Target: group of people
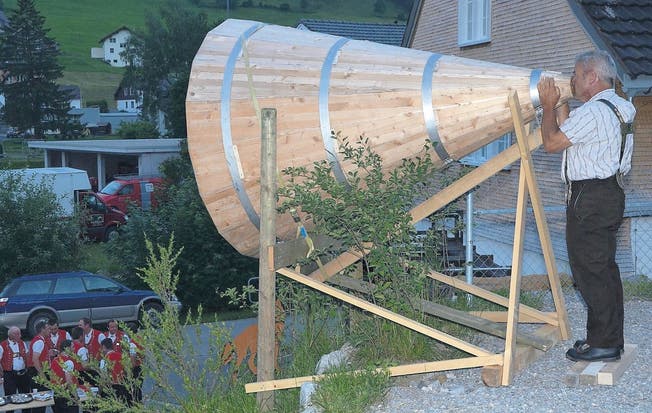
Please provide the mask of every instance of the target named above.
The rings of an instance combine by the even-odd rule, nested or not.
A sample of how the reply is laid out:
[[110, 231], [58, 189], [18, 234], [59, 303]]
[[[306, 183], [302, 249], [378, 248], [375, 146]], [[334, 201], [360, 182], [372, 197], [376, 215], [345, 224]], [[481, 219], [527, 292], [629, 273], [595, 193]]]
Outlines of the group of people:
[[[141, 377], [142, 347], [119, 328], [117, 321], [109, 320], [105, 333], [93, 328], [90, 318], [82, 318], [70, 333], [59, 328], [57, 320], [36, 323], [36, 334], [28, 344], [21, 339], [21, 330], [15, 326], [8, 328], [8, 338], [0, 343], [0, 362], [3, 372], [2, 377], [5, 397], [18, 393], [31, 393], [35, 388], [39, 391], [46, 390], [51, 387], [64, 386], [75, 392], [80, 389], [87, 393], [91, 387], [98, 386], [100, 390], [100, 395], [112, 392], [123, 401], [129, 404], [142, 399], [142, 393], [140, 389]], [[78, 412], [78, 406], [67, 398], [59, 396], [55, 393], [53, 411], [57, 413]], [[103, 370], [110, 379], [110, 384], [104, 384], [100, 377]], [[33, 413], [45, 412], [45, 407], [21, 410]], [[131, 376], [127, 376], [129, 365]]]

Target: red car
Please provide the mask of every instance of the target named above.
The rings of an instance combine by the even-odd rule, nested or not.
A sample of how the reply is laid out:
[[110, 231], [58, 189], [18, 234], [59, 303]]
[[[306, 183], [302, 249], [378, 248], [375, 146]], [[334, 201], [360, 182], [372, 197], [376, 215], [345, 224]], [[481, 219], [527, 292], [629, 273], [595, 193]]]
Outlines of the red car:
[[129, 203], [140, 207], [144, 210], [149, 210], [156, 207], [156, 194], [165, 187], [165, 181], [160, 177], [139, 177], [123, 177], [114, 180], [108, 184], [100, 191], [96, 195], [106, 206], [116, 208], [126, 214]]

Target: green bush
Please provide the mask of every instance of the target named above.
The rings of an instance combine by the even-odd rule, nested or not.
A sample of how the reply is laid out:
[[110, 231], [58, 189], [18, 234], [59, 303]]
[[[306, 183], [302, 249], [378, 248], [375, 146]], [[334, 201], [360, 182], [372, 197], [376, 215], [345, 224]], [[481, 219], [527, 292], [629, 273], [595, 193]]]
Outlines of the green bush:
[[144, 139], [159, 138], [159, 132], [156, 126], [150, 122], [144, 121], [137, 121], [135, 122], [125, 122], [121, 123], [117, 133], [121, 138], [126, 139]]
[[40, 182], [24, 179], [13, 174], [5, 174], [0, 177], [0, 281], [3, 285], [13, 277], [23, 274], [77, 269], [80, 259], [80, 220], [78, 215], [66, 217], [47, 180]]
[[[416, 320], [429, 320], [420, 310], [419, 299], [427, 297], [430, 283], [425, 275], [426, 263], [412, 260], [414, 254], [412, 241], [414, 232], [409, 211], [416, 199], [424, 196], [438, 171], [431, 158], [431, 148], [425, 144], [424, 150], [411, 160], [403, 160], [400, 165], [388, 171], [384, 170], [382, 158], [371, 149], [368, 139], [362, 137], [353, 143], [344, 138], [340, 150], [345, 163], [353, 165], [344, 183], [337, 180], [332, 172], [332, 165], [325, 161], [315, 164], [310, 168], [287, 168], [284, 172], [287, 177], [278, 192], [282, 201], [281, 212], [296, 211], [310, 218], [315, 225], [311, 233], [326, 235], [342, 242], [343, 246], [330, 251], [319, 251], [311, 258], [315, 260], [320, 255], [325, 260], [347, 249], [363, 251], [368, 242], [373, 246], [365, 253], [363, 261], [367, 270], [357, 276], [374, 285], [373, 291], [365, 293], [352, 292], [373, 303]], [[349, 315], [349, 335], [358, 347], [364, 349], [360, 354], [366, 362], [393, 362], [423, 357], [431, 353], [432, 340], [377, 317], [352, 309]]]

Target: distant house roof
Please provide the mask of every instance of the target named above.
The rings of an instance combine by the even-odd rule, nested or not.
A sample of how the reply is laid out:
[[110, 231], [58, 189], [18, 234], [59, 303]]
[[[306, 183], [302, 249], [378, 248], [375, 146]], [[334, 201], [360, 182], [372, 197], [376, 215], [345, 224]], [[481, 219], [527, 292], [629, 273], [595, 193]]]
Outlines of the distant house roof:
[[126, 30], [130, 32], [132, 31], [126, 26], [123, 26], [119, 28], [110, 33], [99, 40], [99, 44], [103, 44], [105, 40], [109, 38], [115, 34], [123, 30]]
[[603, 0], [568, 0], [570, 6], [585, 30], [600, 49], [610, 52], [616, 61], [619, 71], [619, 76], [623, 83], [623, 88], [630, 96], [640, 92], [647, 95], [652, 87], [652, 8], [649, 0], [627, 0], [623, 1]]
[[349, 22], [328, 20], [306, 19], [302, 19], [296, 27], [300, 29], [323, 33], [338, 36], [345, 37], [356, 40], [366, 40], [389, 45], [400, 46], [406, 26], [402, 24], [367, 23], [359, 22]]
[[60, 85], [59, 88], [60, 91], [68, 93], [69, 99], [81, 99], [81, 94], [80, 87], [76, 85]]

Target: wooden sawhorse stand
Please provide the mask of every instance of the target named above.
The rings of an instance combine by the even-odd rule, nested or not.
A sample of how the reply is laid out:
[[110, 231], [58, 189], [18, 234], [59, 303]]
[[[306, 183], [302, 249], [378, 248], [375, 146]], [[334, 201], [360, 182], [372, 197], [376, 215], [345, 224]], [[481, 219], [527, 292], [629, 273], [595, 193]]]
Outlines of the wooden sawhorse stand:
[[[554, 344], [558, 338], [566, 340], [570, 334], [566, 310], [542, 203], [534, 173], [530, 152], [541, 145], [540, 128], [527, 135], [516, 91], [509, 96], [509, 104], [513, 119], [517, 143], [474, 170], [411, 210], [412, 221], [416, 222], [430, 215], [481, 183], [515, 161], [521, 160], [518, 190], [511, 278], [509, 298], [505, 298], [489, 291], [434, 271], [429, 274], [431, 278], [505, 307], [507, 311], [490, 314], [490, 320], [473, 315], [439, 308], [429, 308], [438, 316], [504, 337], [506, 341], [504, 352], [496, 354], [368, 302], [324, 283], [328, 281], [351, 288], [366, 288], [362, 285], [354, 286], [350, 279], [335, 275], [363, 258], [365, 251], [349, 250], [311, 274], [304, 275], [286, 268], [288, 256], [299, 256], [283, 250], [280, 246], [269, 248], [270, 268], [282, 275], [372, 313], [469, 353], [471, 357], [390, 367], [389, 374], [393, 376], [477, 367], [484, 367], [482, 375], [484, 383], [490, 386], [510, 385], [515, 373], [521, 370], [531, 361]], [[545, 313], [519, 303], [526, 210], [528, 195], [531, 200], [556, 311]], [[244, 386], [247, 393], [298, 387], [305, 382], [319, 380], [321, 376], [306, 376], [293, 378], [251, 383]], [[518, 334], [518, 323], [520, 319], [530, 322], [545, 324], [532, 336]], [[507, 323], [501, 334], [493, 332], [496, 322]], [[308, 247], [303, 245], [301, 253], [304, 257]], [[516, 342], [529, 344], [524, 347]]]

